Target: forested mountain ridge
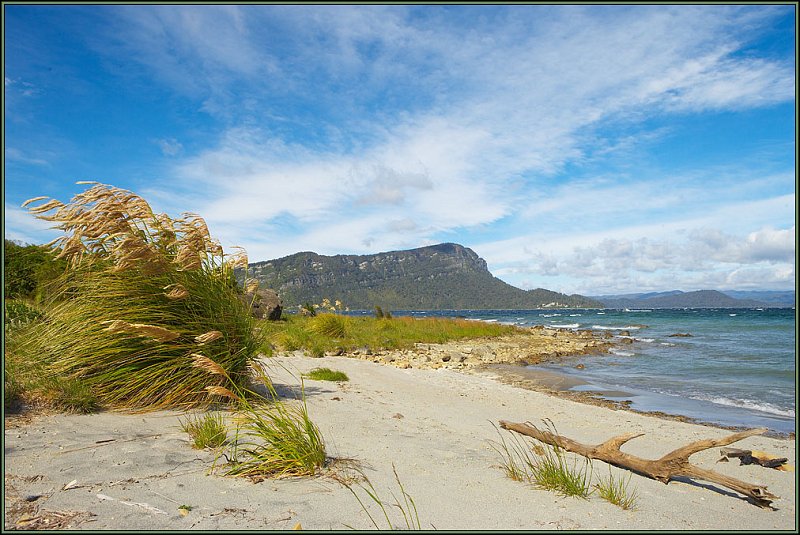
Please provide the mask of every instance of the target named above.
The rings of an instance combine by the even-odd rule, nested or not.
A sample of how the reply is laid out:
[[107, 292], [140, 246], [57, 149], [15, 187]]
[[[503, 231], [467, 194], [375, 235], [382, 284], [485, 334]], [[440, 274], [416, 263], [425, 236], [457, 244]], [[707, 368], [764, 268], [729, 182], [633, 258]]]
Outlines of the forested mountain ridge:
[[262, 286], [274, 289], [289, 308], [306, 303], [318, 303], [324, 298], [341, 301], [351, 309], [372, 310], [376, 305], [393, 310], [495, 309], [578, 308], [595, 308], [603, 306], [598, 302], [579, 295], [567, 295], [542, 289], [526, 291], [508, 284], [491, 275], [484, 260], [470, 249], [454, 243], [445, 243], [421, 248], [366, 255], [345, 255], [325, 256], [310, 252], [302, 252], [274, 260], [253, 263], [249, 265], [248, 276], [259, 280]]

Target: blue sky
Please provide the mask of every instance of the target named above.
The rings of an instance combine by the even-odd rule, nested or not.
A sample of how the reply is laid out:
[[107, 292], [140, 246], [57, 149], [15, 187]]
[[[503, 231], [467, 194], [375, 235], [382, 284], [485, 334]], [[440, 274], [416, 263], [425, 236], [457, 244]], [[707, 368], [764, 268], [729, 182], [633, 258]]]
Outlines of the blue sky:
[[74, 183], [89, 179], [131, 190], [147, 199], [155, 210], [176, 217], [187, 211], [201, 214], [224, 247], [244, 246], [252, 263], [310, 250], [323, 254], [366, 254], [446, 242], [462, 243], [486, 259], [492, 274], [516, 286], [592, 295], [641, 291], [716, 289], [793, 289], [795, 277], [796, 95], [795, 5], [520, 6], [5, 5], [4, 217], [6, 238], [41, 244], [59, 235], [19, 207], [28, 198], [44, 195], [66, 201], [86, 187]]

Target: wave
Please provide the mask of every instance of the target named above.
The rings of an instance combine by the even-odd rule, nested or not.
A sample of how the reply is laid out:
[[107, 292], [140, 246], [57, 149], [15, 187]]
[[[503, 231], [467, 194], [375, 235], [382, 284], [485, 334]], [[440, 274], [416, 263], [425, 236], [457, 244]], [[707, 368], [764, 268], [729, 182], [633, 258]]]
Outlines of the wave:
[[553, 324], [549, 325], [549, 327], [554, 328], [564, 328], [575, 329], [579, 327], [581, 325], [578, 323], [574, 323], [570, 324]]
[[616, 348], [612, 348], [608, 351], [611, 353], [618, 356], [629, 357], [636, 355], [634, 354], [636, 353], [615, 349]]
[[591, 329], [602, 330], [637, 330], [642, 328], [641, 326], [633, 325], [620, 327], [610, 326], [597, 325], [593, 325]]
[[676, 345], [677, 344], [666, 342], [662, 342], [658, 345], [669, 347], [675, 347]]
[[747, 399], [741, 400], [715, 396], [695, 395], [697, 396], [688, 396], [696, 399], [706, 401], [720, 405], [748, 409], [784, 417], [795, 418], [795, 411], [791, 409], [782, 409], [766, 402], [761, 402]]
[[651, 343], [655, 341], [655, 339], [651, 338], [636, 338], [636, 340], [642, 342]]
[[583, 315], [581, 314], [571, 314], [568, 316], [573, 317], [579, 317]]
[[546, 318], [553, 317], [557, 317], [561, 316], [561, 314], [555, 313], [553, 314], [539, 314], [540, 317], [544, 317]]

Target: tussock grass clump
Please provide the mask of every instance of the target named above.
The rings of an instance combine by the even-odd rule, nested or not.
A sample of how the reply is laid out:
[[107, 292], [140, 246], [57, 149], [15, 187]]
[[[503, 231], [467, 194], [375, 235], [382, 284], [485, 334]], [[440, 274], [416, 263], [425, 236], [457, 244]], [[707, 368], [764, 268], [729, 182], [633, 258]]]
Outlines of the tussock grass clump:
[[181, 422], [181, 428], [190, 435], [193, 440], [193, 446], [198, 449], [210, 448], [215, 449], [221, 447], [226, 443], [228, 430], [223, 417], [220, 413], [206, 413], [201, 416], [188, 417], [187, 420]]
[[318, 428], [309, 417], [304, 396], [299, 405], [286, 403], [279, 398], [263, 366], [256, 362], [251, 364], [252, 372], [266, 389], [268, 398], [262, 397], [252, 390], [246, 389], [232, 382], [223, 368], [209, 358], [197, 355], [193, 359], [193, 366], [211, 376], [216, 376], [226, 380], [231, 389], [214, 384], [205, 388], [207, 394], [230, 400], [235, 404], [235, 429], [226, 458], [228, 462], [224, 475], [242, 476], [257, 480], [268, 478], [314, 475], [325, 465], [327, 458], [324, 440]]
[[[511, 479], [530, 483], [537, 487], [553, 491], [566, 496], [588, 498], [592, 491], [592, 464], [589, 459], [583, 458], [583, 466], [579, 466], [577, 458], [571, 463], [566, 459], [565, 452], [560, 448], [535, 441], [531, 444], [523, 438], [514, 437], [510, 446], [500, 433], [501, 443], [490, 442], [490, 444], [501, 456], [500, 466]], [[554, 425], [548, 420], [544, 422], [553, 434], [557, 434]]]
[[227, 475], [242, 476], [258, 479], [270, 477], [278, 478], [283, 477], [314, 475], [325, 465], [327, 457], [323, 438], [318, 428], [310, 419], [304, 398], [300, 405], [292, 405], [276, 400], [255, 407], [243, 401], [240, 420], [230, 458], [231, 466], [226, 472]]
[[631, 474], [629, 473], [627, 478], [614, 476], [611, 472], [611, 468], [609, 466], [609, 475], [608, 479], [601, 479], [599, 483], [596, 483], [594, 487], [601, 498], [626, 510], [635, 509], [638, 498], [638, 491], [635, 489], [629, 489]]
[[332, 370], [328, 368], [316, 368], [311, 370], [303, 376], [313, 380], [330, 381], [338, 382], [341, 381], [349, 381], [349, 378], [346, 373], [339, 371]]
[[40, 218], [53, 223], [66, 234], [51, 243], [57, 258], [64, 258], [71, 268], [54, 284], [57, 288], [42, 306], [43, 316], [15, 334], [18, 339], [12, 358], [40, 362], [46, 373], [83, 382], [104, 405], [138, 410], [203, 407], [209, 404], [206, 386], [226, 386], [223, 377], [210, 384], [208, 375], [192, 365], [194, 356], [201, 355], [220, 365], [234, 384], [245, 385], [249, 364], [263, 346], [250, 313], [239, 298], [241, 291], [235, 283], [234, 268], [248, 265], [243, 251], [226, 256], [218, 243], [212, 239], [201, 216], [186, 213], [180, 220], [154, 213], [145, 200], [131, 192], [92, 182], [93, 186], [67, 204], [41, 197], [26, 202], [46, 201], [28, 209]]
[[318, 314], [310, 323], [309, 329], [313, 332], [322, 336], [334, 339], [343, 339], [347, 334], [347, 318], [333, 314]]

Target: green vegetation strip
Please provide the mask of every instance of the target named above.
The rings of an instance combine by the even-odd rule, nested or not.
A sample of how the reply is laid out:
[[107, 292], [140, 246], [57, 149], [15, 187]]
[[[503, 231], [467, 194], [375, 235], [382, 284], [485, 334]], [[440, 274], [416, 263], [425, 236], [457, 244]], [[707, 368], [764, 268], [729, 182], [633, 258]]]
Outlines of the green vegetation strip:
[[450, 341], [476, 338], [497, 337], [514, 333], [516, 329], [512, 326], [469, 320], [445, 318], [419, 318], [395, 317], [391, 319], [366, 317], [356, 317], [332, 314], [320, 314], [315, 317], [289, 315], [283, 320], [277, 322], [261, 321], [260, 327], [270, 346], [264, 349], [269, 350], [273, 346], [286, 351], [305, 350], [314, 356], [322, 356], [326, 353], [348, 352], [363, 349], [410, 349], [416, 343], [445, 343]]

